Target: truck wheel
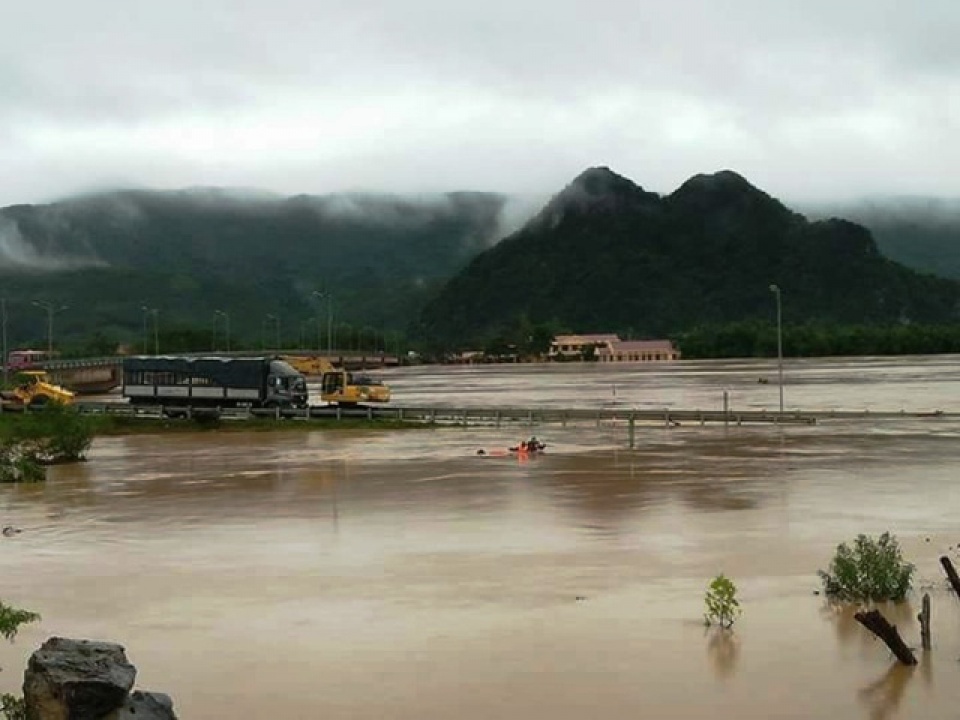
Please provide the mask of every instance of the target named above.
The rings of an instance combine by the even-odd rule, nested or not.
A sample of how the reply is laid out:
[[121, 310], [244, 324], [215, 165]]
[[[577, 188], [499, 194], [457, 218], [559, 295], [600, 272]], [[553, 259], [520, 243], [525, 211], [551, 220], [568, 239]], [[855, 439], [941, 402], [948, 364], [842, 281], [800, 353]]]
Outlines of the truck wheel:
[[49, 398], [45, 396], [40, 395], [35, 397], [31, 399], [30, 404], [29, 402], [30, 407], [42, 407], [48, 404]]

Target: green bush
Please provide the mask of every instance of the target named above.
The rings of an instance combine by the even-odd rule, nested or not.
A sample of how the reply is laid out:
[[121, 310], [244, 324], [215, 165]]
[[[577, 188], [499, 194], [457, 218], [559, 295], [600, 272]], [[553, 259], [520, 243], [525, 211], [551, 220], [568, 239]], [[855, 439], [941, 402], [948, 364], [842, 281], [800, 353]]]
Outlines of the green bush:
[[[21, 625], [40, 620], [40, 615], [36, 613], [11, 607], [0, 601], [0, 635], [12, 642], [15, 638]], [[0, 715], [6, 720], [26, 720], [26, 710], [23, 698], [5, 693], [0, 696]]]
[[45, 480], [45, 469], [32, 449], [18, 443], [0, 441], [0, 483], [21, 483], [40, 482]]
[[89, 417], [80, 415], [75, 409], [51, 403], [42, 410], [20, 413], [8, 413], [0, 416], [0, 482], [37, 482], [45, 479], [44, 465], [84, 460], [93, 438], [93, 423]]
[[711, 581], [705, 596], [706, 612], [704, 616], [705, 624], [710, 625], [716, 624], [723, 628], [728, 628], [732, 626], [736, 618], [742, 613], [739, 602], [736, 597], [737, 589], [733, 581], [720, 574]]
[[826, 595], [832, 598], [845, 601], [902, 601], [911, 587], [914, 565], [904, 562], [897, 539], [886, 531], [877, 540], [862, 534], [858, 535], [851, 547], [844, 542], [838, 546], [828, 572], [818, 571]]
[[48, 425], [46, 434], [44, 438], [43, 455], [48, 463], [73, 462], [84, 460], [86, 454], [92, 442], [92, 428], [89, 419], [79, 414], [76, 410], [59, 406], [51, 406], [44, 411]]

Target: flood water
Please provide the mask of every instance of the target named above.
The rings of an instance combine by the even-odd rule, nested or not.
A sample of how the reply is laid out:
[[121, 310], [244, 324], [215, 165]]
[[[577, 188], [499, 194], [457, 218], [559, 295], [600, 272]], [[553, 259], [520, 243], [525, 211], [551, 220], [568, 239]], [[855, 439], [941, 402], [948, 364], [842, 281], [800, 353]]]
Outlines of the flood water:
[[[171, 693], [181, 718], [519, 719], [644, 718], [953, 718], [960, 700], [960, 604], [945, 590], [937, 558], [958, 553], [960, 422], [944, 416], [888, 420], [828, 421], [812, 426], [644, 426], [630, 450], [622, 423], [368, 431], [217, 432], [98, 438], [86, 463], [53, 468], [45, 485], [0, 487], [2, 522], [23, 528], [21, 535], [0, 538], [3, 600], [42, 613], [43, 619], [0, 648], [0, 691], [18, 692], [26, 658], [50, 634], [119, 641], [139, 670], [137, 687]], [[777, 368], [768, 362], [684, 362], [660, 367], [535, 366], [401, 369], [382, 373], [398, 402], [407, 405], [719, 408], [726, 390], [733, 408], [777, 408]], [[883, 645], [853, 621], [851, 611], [829, 607], [815, 591], [837, 543], [886, 530], [896, 533], [933, 603], [933, 647], [915, 668], [900, 668]], [[787, 409], [956, 410], [960, 357], [788, 362], [784, 375]], [[744, 612], [730, 635], [707, 630], [702, 621], [704, 589], [719, 571], [736, 580]], [[919, 591], [909, 604], [882, 608], [910, 644], [919, 646]], [[532, 432], [549, 444], [545, 455], [521, 460], [501, 452]]]

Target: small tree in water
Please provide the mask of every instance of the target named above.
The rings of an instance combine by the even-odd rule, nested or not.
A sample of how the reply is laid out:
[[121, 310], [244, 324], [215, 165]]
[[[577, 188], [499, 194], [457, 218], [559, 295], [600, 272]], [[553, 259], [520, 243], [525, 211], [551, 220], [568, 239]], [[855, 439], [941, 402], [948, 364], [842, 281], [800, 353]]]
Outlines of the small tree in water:
[[855, 540], [852, 547], [845, 543], [838, 545], [828, 572], [818, 570], [827, 596], [844, 601], [902, 601], [911, 587], [914, 565], [904, 562], [897, 539], [886, 531], [877, 540], [860, 533]]
[[720, 574], [712, 580], [706, 592], [705, 599], [706, 612], [704, 616], [705, 624], [710, 625], [717, 625], [722, 628], [730, 628], [741, 613], [740, 604], [736, 597], [737, 589], [733, 581]]

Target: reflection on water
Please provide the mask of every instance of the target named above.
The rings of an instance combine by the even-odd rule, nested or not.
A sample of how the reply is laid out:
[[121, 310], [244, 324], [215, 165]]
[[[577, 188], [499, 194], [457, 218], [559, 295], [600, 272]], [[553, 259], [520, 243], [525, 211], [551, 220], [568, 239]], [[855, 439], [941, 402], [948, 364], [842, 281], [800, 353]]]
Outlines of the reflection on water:
[[[173, 693], [182, 717], [283, 717], [571, 720], [591, 715], [672, 718], [946, 717], [960, 701], [953, 662], [960, 653], [960, 610], [946, 592], [934, 594], [934, 649], [920, 663], [921, 683], [891, 671], [889, 652], [852, 618], [853, 609], [823, 605], [815, 570], [827, 565], [838, 542], [890, 529], [922, 577], [940, 577], [938, 549], [956, 545], [957, 422], [917, 420], [875, 424], [847, 422], [798, 427], [641, 427], [630, 451], [623, 423], [536, 427], [549, 452], [524, 462], [507, 455], [476, 456], [476, 448], [507, 449], [531, 427], [256, 433], [230, 432], [97, 439], [86, 464], [52, 468], [46, 485], [0, 488], [2, 520], [25, 530], [0, 542], [5, 601], [42, 612], [43, 624], [23, 630], [16, 644], [0, 646], [0, 667], [22, 667], [29, 652], [51, 633], [122, 641], [141, 673], [138, 684]], [[536, 372], [523, 368], [398, 371], [394, 395], [442, 399], [459, 386], [479, 404], [582, 401], [591, 384], [609, 398], [612, 369], [574, 368]], [[958, 371], [940, 360], [923, 362], [922, 372], [902, 362], [812, 362], [791, 366], [791, 395], [825, 392], [836, 405], [885, 403], [907, 387], [921, 404], [925, 372], [947, 393]], [[771, 389], [756, 386], [758, 363], [704, 364], [622, 370], [616, 380], [618, 403], [707, 400], [723, 384], [759, 403]], [[737, 582], [744, 611], [733, 633], [701, 633], [703, 585], [721, 571]], [[910, 644], [920, 644], [914, 608], [907, 604], [882, 609]], [[18, 674], [0, 673], [0, 691], [16, 691]], [[934, 684], [935, 662], [950, 668], [950, 680]]]
[[707, 629], [707, 650], [711, 665], [717, 678], [721, 680], [726, 680], [735, 672], [740, 651], [740, 640], [731, 629], [712, 627]]
[[859, 690], [858, 695], [862, 702], [868, 707], [870, 720], [888, 720], [896, 716], [902, 701], [904, 690], [916, 671], [916, 667], [895, 663], [878, 679]]

